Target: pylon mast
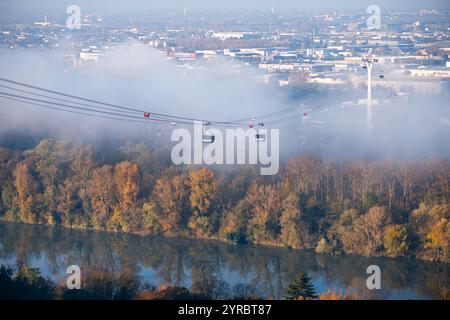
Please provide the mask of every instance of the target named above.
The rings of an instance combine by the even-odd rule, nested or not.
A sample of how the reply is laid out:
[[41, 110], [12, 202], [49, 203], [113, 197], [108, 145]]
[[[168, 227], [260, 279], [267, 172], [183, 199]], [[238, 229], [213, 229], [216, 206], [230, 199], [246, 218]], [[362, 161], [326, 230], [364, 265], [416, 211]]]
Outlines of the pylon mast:
[[372, 72], [373, 64], [379, 61], [370, 53], [364, 56], [363, 55], [362, 61], [364, 64], [367, 70], [368, 77], [367, 84], [367, 112], [366, 114], [367, 118], [366, 120], [367, 130], [373, 129], [372, 114]]

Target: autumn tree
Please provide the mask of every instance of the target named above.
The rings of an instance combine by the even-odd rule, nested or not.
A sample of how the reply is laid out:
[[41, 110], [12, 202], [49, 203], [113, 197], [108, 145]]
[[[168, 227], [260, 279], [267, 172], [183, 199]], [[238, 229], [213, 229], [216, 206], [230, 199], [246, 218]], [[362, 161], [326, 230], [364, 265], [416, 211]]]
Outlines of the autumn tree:
[[249, 208], [247, 203], [245, 200], [241, 200], [233, 209], [228, 210], [223, 213], [223, 218], [221, 222], [221, 226], [219, 234], [222, 238], [232, 242], [239, 243], [243, 243], [247, 242], [246, 235]]
[[132, 206], [136, 204], [137, 196], [139, 192], [139, 169], [137, 164], [127, 161], [119, 163], [115, 167], [115, 182], [117, 187], [118, 203], [120, 208], [123, 212], [127, 212]]
[[350, 293], [348, 292], [345, 293], [341, 291], [338, 291], [335, 289], [331, 290], [327, 290], [327, 291], [322, 293], [319, 295], [319, 299], [323, 301], [332, 300], [351, 300], [352, 298]]
[[188, 180], [188, 184], [190, 191], [189, 199], [191, 208], [193, 213], [189, 221], [189, 227], [194, 234], [198, 236], [210, 236], [214, 229], [215, 222], [211, 218], [211, 214], [212, 204], [215, 198], [218, 185], [218, 183], [215, 179], [215, 173], [207, 168], [202, 168], [198, 170], [193, 170], [189, 172]]
[[121, 210], [120, 211], [119, 207], [116, 207], [113, 212], [109, 221], [108, 222], [108, 227], [110, 230], [117, 231], [122, 231], [124, 227], [124, 222]]
[[29, 223], [33, 223], [37, 222], [36, 217], [33, 212], [33, 201], [36, 188], [34, 180], [30, 172], [29, 165], [27, 162], [20, 162], [14, 170], [13, 174], [14, 178], [14, 184], [16, 191], [16, 195], [15, 202], [19, 210], [19, 216], [22, 221]]
[[435, 198], [435, 202], [443, 205], [450, 206], [450, 166], [448, 161], [443, 159], [437, 159], [429, 162], [428, 167], [432, 174], [430, 181], [431, 181], [431, 188], [428, 192], [432, 193]]
[[202, 168], [198, 170], [193, 170], [189, 172], [188, 182], [190, 189], [190, 193], [189, 197], [191, 208], [194, 211], [200, 214], [206, 214], [210, 208], [215, 196], [215, 192], [217, 188], [218, 184], [215, 180], [215, 173], [207, 168]]
[[40, 178], [39, 181], [42, 187], [42, 198], [43, 202], [41, 207], [42, 213], [48, 219], [53, 220], [57, 205], [57, 187], [62, 177], [64, 164], [69, 161], [72, 145], [66, 141], [59, 141], [52, 139], [45, 139], [40, 142], [33, 151], [31, 155], [32, 160], [34, 163], [35, 169]]
[[111, 214], [115, 206], [115, 184], [112, 165], [106, 165], [102, 167], [94, 169], [89, 184], [89, 192], [91, 196], [93, 211], [93, 226], [98, 229], [105, 228], [111, 216]]
[[186, 187], [185, 178], [182, 176], [173, 176], [166, 174], [156, 181], [153, 192], [153, 196], [157, 205], [161, 212], [161, 224], [164, 234], [169, 235], [176, 235], [181, 232], [186, 199]]
[[430, 249], [434, 250], [434, 254], [436, 259], [440, 261], [447, 261], [449, 256], [450, 234], [450, 221], [444, 218], [442, 218], [436, 223], [431, 227], [426, 237], [426, 248], [430, 248]]
[[2, 212], [0, 215], [0, 217], [4, 218], [10, 221], [15, 221], [19, 219], [18, 213], [18, 208], [16, 198], [17, 200], [17, 193], [12, 182], [8, 181], [3, 184], [1, 192], [2, 208]]
[[334, 252], [336, 248], [336, 241], [325, 239], [327, 238], [322, 238], [318, 243], [316, 247], [315, 252], [319, 254], [330, 254]]
[[304, 155], [294, 157], [287, 162], [283, 174], [276, 177], [261, 177], [256, 167], [222, 168], [216, 171], [169, 166], [171, 161], [162, 150], [150, 150], [147, 145], [128, 143], [121, 147], [95, 146], [79, 145], [46, 138], [29, 151], [0, 149], [0, 219], [76, 227], [114, 230], [128, 232], [146, 232], [170, 236], [183, 235], [211, 238], [219, 238], [236, 243], [244, 242], [281, 245], [294, 248], [314, 248], [321, 253], [340, 252], [371, 255], [414, 255], [421, 258], [448, 260], [448, 222], [450, 218], [449, 194], [450, 190], [450, 167], [448, 159], [431, 159], [423, 161], [385, 160], [355, 160], [339, 161]]
[[294, 193], [290, 193], [286, 200], [283, 201], [283, 207], [280, 219], [281, 232], [280, 237], [281, 242], [286, 246], [292, 248], [297, 249], [301, 248], [304, 244], [301, 239], [300, 232], [308, 232], [304, 226], [304, 223], [302, 223], [298, 197]]
[[78, 196], [82, 203], [81, 208], [82, 206], [83, 211], [88, 211], [90, 206], [89, 195], [89, 190], [91, 175], [95, 165], [93, 158], [93, 146], [80, 146], [74, 150], [73, 159], [70, 164], [70, 168], [73, 173], [74, 174], [70, 177], [74, 187], [77, 190]]
[[137, 198], [139, 191], [139, 184], [140, 182], [138, 165], [129, 161], [125, 161], [116, 165], [115, 168], [114, 178], [117, 192], [118, 207], [117, 208], [118, 212], [113, 216], [116, 220], [113, 224], [121, 230], [126, 231], [134, 230], [137, 226], [137, 219], [139, 218], [137, 214]]
[[250, 219], [248, 229], [250, 239], [256, 243], [260, 242], [273, 241], [278, 236], [279, 230], [279, 221], [281, 210], [281, 197], [279, 191], [278, 186], [274, 185], [260, 185], [254, 184], [247, 193], [246, 198], [250, 208]]
[[419, 172], [418, 167], [413, 164], [411, 161], [406, 161], [401, 163], [396, 173], [398, 182], [401, 187], [402, 201], [402, 205], [404, 210], [409, 210], [412, 199], [413, 193], [413, 189], [418, 179]]
[[9, 220], [18, 220], [18, 209], [14, 201], [16, 197], [15, 190], [13, 183], [13, 173], [14, 169], [19, 161], [20, 153], [15, 150], [11, 150], [0, 148], [0, 192], [1, 196], [0, 201], [0, 217]]
[[65, 226], [71, 226], [75, 224], [77, 220], [81, 220], [78, 218], [84, 214], [77, 212], [83, 208], [78, 208], [76, 199], [77, 195], [77, 189], [72, 179], [66, 179], [63, 184], [59, 186], [57, 210], [59, 215], [56, 222], [61, 223]]
[[157, 206], [153, 202], [149, 202], [144, 204], [143, 208], [143, 212], [142, 223], [144, 231], [148, 232], [151, 234], [159, 234], [163, 231], [162, 226], [162, 216], [158, 210]]
[[[435, 205], [431, 206], [421, 202], [420, 207], [412, 212], [410, 219], [410, 225], [423, 244], [424, 255], [434, 259], [442, 260], [446, 260], [446, 253], [448, 250], [448, 242], [450, 238], [449, 231], [447, 227], [447, 224], [450, 219], [450, 206], [444, 205]], [[431, 250], [431, 257], [428, 253], [427, 250]]]
[[348, 253], [358, 253], [359, 248], [361, 241], [361, 235], [354, 232], [355, 224], [360, 216], [358, 210], [352, 208], [344, 210], [340, 215], [339, 218], [332, 226], [328, 231], [328, 234], [332, 237], [339, 239], [339, 247], [342, 247], [343, 250]]
[[384, 246], [386, 251], [388, 255], [393, 256], [401, 256], [405, 255], [408, 251], [409, 247], [409, 243], [408, 234], [406, 226], [402, 225], [389, 225], [386, 229], [383, 241]]
[[409, 224], [416, 237], [424, 239], [425, 238], [431, 224], [432, 217], [429, 215], [431, 209], [430, 206], [422, 202], [419, 207], [412, 211], [409, 218]]
[[356, 222], [355, 228], [355, 232], [362, 237], [363, 241], [366, 245], [362, 248], [365, 255], [375, 255], [377, 251], [382, 243], [383, 236], [386, 223], [388, 218], [386, 210], [384, 208], [375, 206], [370, 209], [367, 213], [359, 218]]

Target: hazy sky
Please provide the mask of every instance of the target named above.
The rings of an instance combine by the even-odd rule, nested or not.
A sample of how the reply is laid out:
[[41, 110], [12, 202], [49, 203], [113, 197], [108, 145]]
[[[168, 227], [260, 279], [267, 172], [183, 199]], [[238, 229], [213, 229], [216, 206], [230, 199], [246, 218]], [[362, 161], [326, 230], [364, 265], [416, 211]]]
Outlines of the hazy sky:
[[6, 0], [2, 0], [0, 4], [0, 8], [3, 12], [12, 10], [18, 12], [24, 9], [36, 8], [41, 10], [50, 9], [66, 8], [69, 4], [75, 4], [79, 5], [86, 10], [141, 10], [164, 9], [175, 9], [189, 6], [192, 9], [203, 8], [207, 9], [222, 8], [269, 9], [273, 7], [280, 9], [290, 9], [295, 8], [301, 10], [364, 10], [369, 4], [375, 4], [387, 10], [413, 10], [421, 8], [429, 8], [450, 9], [450, 4], [449, 0], [343, 0], [320, 0], [316, 1], [304, 0], [129, 0], [125, 1], [117, 0]]
[[[135, 45], [131, 47], [124, 45], [116, 50], [108, 52], [98, 64], [87, 65], [79, 69], [63, 69], [53, 55], [31, 50], [6, 51], [0, 54], [0, 73], [4, 77], [68, 93], [147, 111], [194, 118], [213, 119], [217, 121], [248, 118], [281, 110], [303, 103], [308, 106], [312, 103], [305, 99], [296, 102], [287, 100], [277, 88], [254, 83], [254, 72], [232, 61], [212, 60], [202, 68], [185, 71], [149, 47]], [[440, 117], [450, 118], [448, 102], [444, 97], [415, 97], [409, 101], [407, 108], [397, 108], [396, 104], [389, 108], [374, 108], [374, 129], [370, 135], [365, 134], [365, 108], [338, 108], [342, 97], [335, 95], [335, 90], [321, 92], [314, 97], [314, 105], [331, 108], [335, 111], [325, 112], [314, 111], [310, 115], [310, 120], [319, 122], [303, 122], [300, 112], [289, 114], [292, 118], [287, 122], [271, 124], [266, 122], [266, 128], [280, 129], [280, 152], [283, 157], [301, 152], [307, 152], [333, 158], [389, 157], [418, 158], [437, 155], [450, 158], [450, 128], [440, 125]], [[173, 127], [168, 125], [147, 125], [86, 117], [39, 108], [0, 99], [0, 144], [2, 137], [10, 137], [9, 132], [34, 132], [39, 135], [44, 133], [59, 138], [99, 142], [104, 140], [113, 141], [140, 138], [149, 143], [158, 143], [167, 147], [175, 145], [170, 141], [170, 134]], [[365, 89], [347, 92], [346, 100], [356, 101], [365, 95]], [[192, 130], [192, 125], [177, 124], [176, 128], [183, 127]], [[378, 92], [374, 91], [375, 99], [381, 98]]]

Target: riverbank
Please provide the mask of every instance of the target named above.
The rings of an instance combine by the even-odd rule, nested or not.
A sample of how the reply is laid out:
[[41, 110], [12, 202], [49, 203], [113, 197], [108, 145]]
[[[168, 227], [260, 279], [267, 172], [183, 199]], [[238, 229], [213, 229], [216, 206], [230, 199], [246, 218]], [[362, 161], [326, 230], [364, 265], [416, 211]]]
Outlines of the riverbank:
[[[365, 161], [328, 159], [307, 155], [295, 156], [287, 161], [278, 176], [263, 178], [251, 168], [236, 168], [230, 171], [211, 167], [174, 167], [157, 161], [145, 147], [129, 146], [108, 151], [108, 158], [100, 157], [99, 150], [86, 145], [75, 146], [66, 141], [43, 140], [31, 150], [3, 150], [0, 155], [6, 164], [1, 185], [0, 216], [7, 220], [110, 231], [121, 231], [169, 236], [177, 236], [298, 249], [313, 249], [322, 254], [352, 254], [366, 256], [409, 256], [422, 259], [448, 261], [450, 257], [450, 194], [446, 182], [450, 172], [449, 163], [441, 159], [428, 159], [412, 162], [399, 159], [369, 160]], [[149, 170], [158, 164], [158, 170]]]
[[[364, 257], [353, 255], [319, 255], [310, 250], [287, 250], [274, 247], [246, 245], [230, 245], [219, 241], [184, 238], [171, 238], [156, 236], [142, 236], [128, 233], [108, 232], [6, 222], [1, 222], [0, 227], [0, 265], [21, 265], [30, 268], [40, 268], [44, 276], [58, 282], [67, 278], [66, 268], [73, 265], [80, 266], [82, 273], [116, 274], [131, 275], [156, 288], [162, 285], [172, 285], [198, 292], [204, 291], [215, 298], [253, 295], [266, 298], [281, 299], [285, 297], [287, 287], [299, 272], [308, 272], [318, 293], [334, 289], [345, 293], [349, 290], [359, 290], [361, 299], [442, 299], [450, 285], [450, 269], [447, 264], [439, 264], [404, 258]], [[369, 291], [366, 286], [367, 268], [371, 265], [377, 265], [381, 268], [383, 285], [381, 290]]]
[[[314, 251], [314, 248], [303, 248], [297, 249], [288, 247], [276, 242], [269, 242], [253, 243], [249, 242], [245, 243], [239, 243], [218, 237], [211, 236], [211, 237], [198, 237], [186, 234], [174, 235], [156, 235], [169, 239], [185, 239], [207, 241], [222, 243], [236, 246], [244, 244], [252, 245], [256, 247], [285, 249], [291, 251]], [[151, 236], [155, 236], [155, 235], [144, 231], [121, 231], [104, 229], [88, 228], [77, 226], [51, 225], [49, 224], [33, 224], [22, 222], [9, 221], [4, 219], [0, 219], [0, 222], [17, 223], [28, 225], [34, 225], [45, 226], [55, 228], [62, 228], [70, 230], [93, 231], [117, 234], [123, 234], [134, 235], [142, 237]], [[336, 253], [324, 254], [322, 255], [351, 256], [358, 256], [367, 258], [374, 257], [390, 258], [394, 259], [397, 258], [385, 255], [381, 255], [367, 256], [363, 255], [349, 254], [342, 252], [338, 252]], [[439, 261], [423, 256], [407, 256], [407, 258], [420, 261], [441, 263], [449, 265], [450, 261]]]

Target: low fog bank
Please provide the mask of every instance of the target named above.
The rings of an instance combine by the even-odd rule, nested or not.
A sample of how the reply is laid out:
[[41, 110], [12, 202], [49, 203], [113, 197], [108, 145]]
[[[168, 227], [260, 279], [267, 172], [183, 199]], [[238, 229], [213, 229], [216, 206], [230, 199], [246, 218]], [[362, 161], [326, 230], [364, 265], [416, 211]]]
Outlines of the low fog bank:
[[[261, 114], [276, 112], [292, 106], [299, 106], [302, 100], [290, 100], [275, 87], [256, 82], [257, 71], [228, 61], [220, 60], [205, 63], [202, 68], [190, 69], [178, 67], [161, 53], [141, 46], [127, 46], [110, 52], [98, 64], [74, 68], [64, 65], [50, 53], [23, 51], [2, 54], [0, 58], [0, 75], [3, 77], [85, 97], [129, 107], [161, 113], [220, 121], [254, 117]], [[267, 127], [280, 129], [280, 147], [282, 158], [287, 158], [297, 154], [313, 154], [336, 159], [398, 158], [417, 159], [429, 157], [450, 157], [450, 110], [446, 97], [411, 97], [406, 105], [394, 105], [387, 107], [374, 107], [374, 128], [368, 132], [365, 123], [365, 107], [341, 108], [339, 99], [332, 105], [329, 93], [325, 99], [318, 95], [306, 118], [300, 110], [280, 117], [291, 117], [286, 121], [277, 123]], [[31, 149], [40, 139], [49, 138], [64, 139], [107, 147], [117, 146], [126, 143], [144, 143], [151, 147], [169, 150], [174, 144], [169, 140], [173, 127], [167, 125], [145, 124], [93, 118], [30, 106], [0, 98], [0, 147]], [[3, 87], [0, 91], [12, 92]], [[355, 99], [361, 94], [355, 92]]]
[[[98, 64], [85, 66], [75, 69], [62, 63], [50, 52], [16, 51], [12, 53], [3, 53], [0, 59], [0, 73], [2, 77], [93, 99], [151, 112], [170, 114], [196, 118], [220, 120], [247, 118], [253, 114], [277, 111], [280, 107], [280, 99], [275, 91], [265, 89], [254, 82], [254, 73], [243, 70], [240, 66], [224, 61], [209, 62], [205, 67], [193, 70], [178, 67], [161, 53], [141, 46], [126, 46], [106, 54]], [[0, 119], [0, 135], [22, 131], [39, 134], [50, 132], [57, 137], [94, 142], [98, 139], [128, 139], [144, 136], [148, 138], [148, 132], [168, 130], [160, 125], [149, 125], [83, 117], [73, 114], [50, 110], [1, 99]], [[0, 88], [4, 92], [9, 90]]]
[[450, 159], [450, 108], [445, 97], [431, 96], [412, 96], [409, 102], [405, 104], [395, 104], [388, 106], [373, 106], [373, 126], [371, 130], [367, 130], [366, 121], [366, 106], [347, 108], [337, 107], [331, 110], [312, 112], [308, 120], [296, 126], [285, 124], [283, 139], [292, 135], [298, 140], [294, 147], [285, 145], [284, 155], [292, 155], [298, 153], [305, 153], [321, 155], [326, 158], [349, 159], [380, 159], [384, 158], [419, 159], [434, 157], [441, 157]]

